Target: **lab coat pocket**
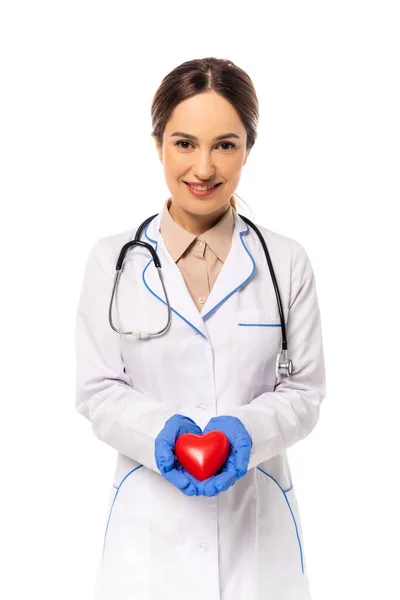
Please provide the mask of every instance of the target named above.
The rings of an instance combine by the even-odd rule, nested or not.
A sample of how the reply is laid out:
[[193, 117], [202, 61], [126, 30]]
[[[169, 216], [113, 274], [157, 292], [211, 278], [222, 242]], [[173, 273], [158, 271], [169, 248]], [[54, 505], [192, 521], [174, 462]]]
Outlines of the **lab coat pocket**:
[[[146, 568], [145, 557], [134, 551], [139, 547], [145, 549], [148, 542], [148, 533], [146, 529], [144, 516], [149, 503], [148, 494], [148, 487], [145, 469], [140, 465], [131, 469], [121, 478], [118, 469], [114, 480], [110, 500], [109, 513], [104, 535], [102, 562], [103, 570], [107, 571], [116, 580], [126, 578], [126, 574], [130, 572], [129, 579], [133, 587], [143, 583], [141, 579]], [[131, 547], [133, 538], [140, 546]]]
[[294, 533], [296, 540], [296, 547], [298, 555], [298, 565], [301, 570], [301, 574], [305, 574], [306, 569], [304, 552], [304, 548], [302, 526], [296, 492], [293, 485], [284, 492], [289, 510], [292, 518]]
[[[276, 328], [280, 329], [280, 316], [277, 306], [276, 309], [256, 309], [252, 308], [248, 309], [237, 309], [237, 322], [238, 326], [254, 326], [271, 328], [272, 332]], [[284, 312], [285, 324], [287, 324], [289, 312], [289, 308], [284, 308]]]
[[[267, 383], [274, 384], [276, 375], [275, 371], [277, 355], [281, 351], [282, 333], [279, 312], [277, 307], [273, 309], [237, 309], [237, 338], [240, 357], [238, 367], [247, 376], [254, 386]], [[284, 307], [284, 318], [286, 326], [288, 322], [289, 309]]]
[[266, 586], [273, 581], [295, 579], [305, 574], [305, 569], [302, 532], [296, 495], [293, 485], [285, 487], [274, 477], [262, 468], [257, 468], [259, 497], [258, 520], [258, 536], [260, 548], [260, 553], [264, 558], [265, 567], [262, 572], [262, 584]]

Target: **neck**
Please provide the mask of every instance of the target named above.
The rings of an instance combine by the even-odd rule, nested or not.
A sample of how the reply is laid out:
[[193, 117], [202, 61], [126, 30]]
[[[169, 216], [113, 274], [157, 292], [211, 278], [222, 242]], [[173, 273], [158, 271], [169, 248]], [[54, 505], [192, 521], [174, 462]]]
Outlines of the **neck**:
[[230, 207], [231, 205], [230, 198], [228, 203], [219, 208], [214, 212], [207, 214], [196, 214], [187, 211], [178, 205], [170, 199], [168, 203], [168, 209], [171, 216], [177, 224], [194, 235], [200, 236], [211, 228], [216, 225]]

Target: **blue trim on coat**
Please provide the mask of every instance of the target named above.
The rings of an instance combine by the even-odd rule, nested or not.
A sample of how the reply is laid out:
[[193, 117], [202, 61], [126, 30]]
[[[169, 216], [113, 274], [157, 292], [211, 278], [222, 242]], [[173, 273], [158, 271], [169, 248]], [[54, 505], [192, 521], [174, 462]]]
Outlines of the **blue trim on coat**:
[[[150, 292], [153, 295], [166, 305], [167, 304], [163, 299], [153, 292], [151, 288], [147, 284], [144, 278], [144, 275], [151, 262], [154, 262], [152, 258], [151, 258], [148, 263], [144, 269], [142, 273], [142, 279], [145, 286]], [[186, 319], [178, 312], [170, 306], [172, 312], [178, 315], [182, 319], [198, 333], [207, 340], [206, 336], [191, 323]], [[158, 242], [148, 237], [147, 232], [150, 222], [145, 229], [145, 236], [151, 243], [155, 244], [155, 250], [157, 253], [158, 246]]]
[[280, 489], [284, 496], [292, 516], [295, 527], [297, 537], [299, 546], [302, 571], [304, 575], [304, 566], [303, 555], [300, 537], [299, 535], [297, 523], [288, 499], [286, 495], [289, 491], [293, 489], [293, 485], [289, 488], [287, 490], [283, 490], [283, 489], [280, 485], [276, 479], [259, 467], [256, 468], [272, 479]]
[[247, 229], [243, 231], [239, 232], [241, 242], [244, 248], [250, 257], [252, 261], [253, 265], [253, 269], [248, 278], [245, 280], [236, 288], [229, 294], [225, 297], [207, 313], [202, 317], [205, 319], [234, 293], [249, 281], [252, 277], [254, 273], [255, 269], [255, 262], [250, 252], [246, 246], [243, 240], [243, 235], [247, 233], [250, 230], [247, 224]]
[[[300, 552], [301, 564], [302, 568], [302, 572], [304, 575], [304, 568], [303, 555], [302, 548], [297, 525], [294, 515], [286, 494], [293, 489], [293, 485], [289, 488], [285, 490], [282, 488], [276, 479], [259, 467], [256, 468], [272, 479], [280, 489], [284, 496], [287, 503], [293, 519], [296, 531]], [[140, 465], [129, 471], [118, 486], [112, 485], [116, 490], [110, 510], [105, 533], [104, 538], [102, 560], [102, 564], [104, 560], [106, 538], [107, 534], [112, 512], [116, 499], [116, 498], [123, 483], [127, 478], [127, 477], [140, 468], [144, 465]]]
[[[213, 312], [223, 303], [234, 293], [246, 284], [253, 275], [255, 270], [255, 262], [250, 252], [246, 246], [243, 240], [242, 236], [249, 231], [249, 227], [247, 224], [247, 228], [239, 233], [241, 242], [244, 248], [250, 257], [252, 261], [253, 265], [253, 269], [249, 277], [245, 280], [236, 288], [226, 296], [222, 300], [203, 316], [203, 320], [205, 319]], [[162, 302], [166, 305], [168, 304], [165, 301], [151, 290], [147, 284], [144, 278], [144, 274], [151, 262], [154, 262], [152, 258], [151, 258], [142, 273], [142, 279], [144, 284], [150, 292]], [[198, 333], [203, 336], [206, 340], [208, 338], [190, 322], [171, 306], [171, 311], [175, 313]], [[155, 244], [155, 250], [157, 253], [158, 246], [158, 242], [152, 239], [147, 235], [147, 231], [150, 225], [150, 222], [145, 229], [145, 237], [153, 244]]]
[[[273, 324], [255, 323], [239, 323], [236, 325], [241, 326], [260, 326], [277, 327], [281, 327], [281, 324]], [[287, 326], [287, 323], [286, 324]]]
[[114, 496], [112, 504], [110, 508], [109, 515], [107, 523], [105, 532], [103, 545], [102, 562], [103, 564], [105, 550], [106, 538], [110, 521], [112, 512], [116, 499], [116, 498], [123, 483], [129, 475], [138, 469], [142, 467], [144, 465], [140, 465], [129, 471], [118, 486], [113, 485], [114, 488], [116, 488], [116, 492]]

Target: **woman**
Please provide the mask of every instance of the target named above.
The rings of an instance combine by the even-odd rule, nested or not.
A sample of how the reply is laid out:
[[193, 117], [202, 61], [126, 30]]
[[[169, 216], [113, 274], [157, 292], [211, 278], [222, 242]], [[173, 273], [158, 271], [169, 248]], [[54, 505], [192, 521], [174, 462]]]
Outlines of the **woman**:
[[[96, 600], [267, 600], [305, 600], [310, 598], [300, 517], [286, 449], [305, 437], [315, 428], [325, 391], [325, 372], [320, 318], [314, 274], [307, 254], [300, 242], [258, 225], [267, 246], [279, 288], [293, 369], [291, 376], [276, 373], [276, 358], [282, 347], [281, 323], [276, 294], [264, 251], [256, 232], [237, 214], [233, 195], [255, 139], [258, 116], [257, 97], [250, 77], [230, 61], [211, 58], [186, 62], [164, 77], [152, 104], [153, 135], [171, 197], [166, 200], [162, 210], [146, 227], [141, 238], [158, 252], [172, 316], [166, 335], [144, 337], [116, 333], [136, 329], [158, 332], [166, 326], [167, 310], [163, 287], [149, 250], [137, 244], [128, 250], [112, 311], [113, 328], [109, 323], [109, 309], [117, 260], [122, 246], [135, 238], [136, 228], [98, 240], [92, 248], [86, 266], [77, 315], [76, 339], [77, 361], [77, 410], [90, 420], [95, 436], [118, 451], [112, 497], [96, 584]], [[202, 434], [215, 430], [224, 432], [230, 443], [230, 455], [220, 471], [201, 482], [179, 464], [174, 453], [175, 441], [184, 433]], [[189, 184], [218, 184], [209, 194], [196, 191]]]

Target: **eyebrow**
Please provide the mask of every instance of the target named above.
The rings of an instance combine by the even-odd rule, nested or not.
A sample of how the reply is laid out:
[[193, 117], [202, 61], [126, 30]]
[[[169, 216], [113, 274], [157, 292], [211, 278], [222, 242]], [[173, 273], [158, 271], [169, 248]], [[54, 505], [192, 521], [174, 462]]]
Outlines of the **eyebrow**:
[[[235, 138], [240, 139], [240, 136], [234, 133], [229, 133], [221, 135], [220, 135], [212, 139], [213, 142], [221, 140], [227, 138]], [[187, 133], [181, 132], [177, 131], [179, 132], [176, 132], [172, 133], [170, 137], [178, 136], [181, 137], [185, 137], [194, 141], [198, 141], [198, 138], [195, 136]]]

